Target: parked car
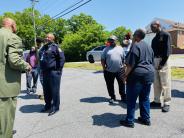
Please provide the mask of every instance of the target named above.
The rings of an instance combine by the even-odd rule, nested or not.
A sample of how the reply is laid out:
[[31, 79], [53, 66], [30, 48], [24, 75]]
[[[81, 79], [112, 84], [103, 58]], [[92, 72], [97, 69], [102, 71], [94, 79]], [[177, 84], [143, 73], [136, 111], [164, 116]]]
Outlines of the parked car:
[[101, 60], [101, 56], [103, 51], [106, 46], [104, 44], [103, 46], [99, 46], [93, 49], [92, 50], [87, 52], [86, 57], [87, 61], [91, 62], [89, 63], [94, 63], [96, 61], [100, 61]]

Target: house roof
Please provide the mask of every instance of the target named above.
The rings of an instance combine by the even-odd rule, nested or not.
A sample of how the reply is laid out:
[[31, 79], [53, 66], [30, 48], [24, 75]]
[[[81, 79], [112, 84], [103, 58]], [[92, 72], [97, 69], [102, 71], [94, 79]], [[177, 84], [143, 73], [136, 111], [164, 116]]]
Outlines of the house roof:
[[[184, 30], [184, 23], [176, 22], [171, 20], [159, 18], [154, 18], [153, 21], [158, 20], [160, 23], [162, 28], [166, 30], [172, 30], [173, 28], [182, 29]], [[150, 26], [152, 22], [150, 23], [145, 27], [148, 33], [149, 32], [151, 31]]]

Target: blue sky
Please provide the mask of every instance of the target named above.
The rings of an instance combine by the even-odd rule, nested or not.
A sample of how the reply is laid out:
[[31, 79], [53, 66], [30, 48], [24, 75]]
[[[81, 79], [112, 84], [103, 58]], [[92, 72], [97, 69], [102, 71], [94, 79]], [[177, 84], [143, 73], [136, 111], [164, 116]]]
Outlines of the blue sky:
[[[92, 0], [91, 2], [71, 13], [63, 17], [66, 19], [70, 17], [75, 14], [78, 14], [82, 12], [92, 16], [97, 22], [105, 26], [106, 30], [110, 31], [120, 26], [124, 26], [134, 31], [135, 29], [139, 28], [143, 28], [152, 21], [154, 17], [173, 20], [177, 22], [184, 22], [184, 10], [183, 6], [184, 4], [184, 0]], [[70, 6], [80, 0], [40, 0], [36, 5], [36, 9], [40, 11], [42, 15], [43, 14], [49, 14], [51, 17]], [[31, 6], [30, 0], [1, 0], [0, 5], [0, 16], [5, 12], [13, 12], [20, 11]], [[88, 0], [83, 0], [86, 1]]]

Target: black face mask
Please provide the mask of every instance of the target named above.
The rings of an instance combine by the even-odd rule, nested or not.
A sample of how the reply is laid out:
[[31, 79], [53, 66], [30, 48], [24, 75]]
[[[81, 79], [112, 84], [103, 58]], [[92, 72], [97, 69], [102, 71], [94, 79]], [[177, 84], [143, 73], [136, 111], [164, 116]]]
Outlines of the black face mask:
[[114, 40], [108, 40], [108, 42], [110, 45], [111, 46], [115, 46], [116, 44]]

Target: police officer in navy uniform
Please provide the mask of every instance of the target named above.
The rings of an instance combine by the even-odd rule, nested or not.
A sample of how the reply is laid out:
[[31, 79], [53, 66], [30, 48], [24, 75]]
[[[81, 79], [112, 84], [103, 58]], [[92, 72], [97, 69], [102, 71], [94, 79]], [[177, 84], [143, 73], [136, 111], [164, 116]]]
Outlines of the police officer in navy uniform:
[[47, 44], [43, 46], [42, 51], [42, 53], [40, 61], [40, 68], [42, 69], [43, 73], [43, 83], [44, 99], [46, 104], [45, 105], [41, 112], [49, 112], [48, 116], [50, 116], [54, 114], [58, 111], [59, 111], [60, 101], [60, 84], [62, 72], [62, 69], [64, 65], [65, 59], [64, 52], [62, 52], [57, 44], [55, 43], [54, 42], [55, 37], [54, 36], [52, 33], [48, 33], [46, 37]]

